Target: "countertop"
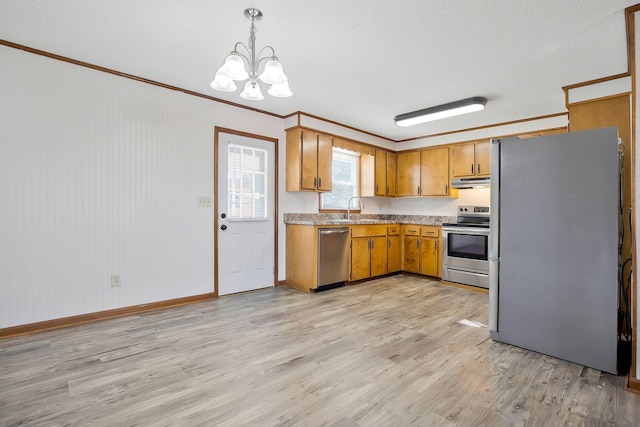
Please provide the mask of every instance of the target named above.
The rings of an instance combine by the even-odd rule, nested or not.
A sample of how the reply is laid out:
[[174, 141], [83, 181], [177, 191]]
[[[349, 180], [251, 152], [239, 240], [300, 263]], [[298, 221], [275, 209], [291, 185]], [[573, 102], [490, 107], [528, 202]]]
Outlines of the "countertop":
[[284, 224], [306, 225], [319, 226], [327, 225], [328, 226], [343, 225], [347, 226], [352, 225], [402, 224], [429, 225], [441, 225], [444, 223], [449, 223], [456, 222], [456, 216], [405, 215], [385, 214], [378, 215], [366, 214], [353, 214], [351, 219], [347, 220], [345, 214], [316, 214], [284, 213]]

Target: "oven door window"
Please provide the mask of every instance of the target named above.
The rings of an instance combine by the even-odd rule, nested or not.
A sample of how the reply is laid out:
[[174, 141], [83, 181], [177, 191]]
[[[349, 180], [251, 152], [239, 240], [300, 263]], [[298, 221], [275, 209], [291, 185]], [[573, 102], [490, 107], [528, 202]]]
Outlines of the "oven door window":
[[448, 256], [453, 257], [482, 260], [488, 260], [488, 236], [453, 233], [448, 233]]

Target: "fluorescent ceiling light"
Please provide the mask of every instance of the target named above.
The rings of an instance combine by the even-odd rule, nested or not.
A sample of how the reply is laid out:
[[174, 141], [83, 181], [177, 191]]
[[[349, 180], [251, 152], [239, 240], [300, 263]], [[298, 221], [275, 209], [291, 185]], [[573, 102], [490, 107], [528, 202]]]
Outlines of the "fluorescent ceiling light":
[[487, 99], [483, 97], [473, 97], [470, 98], [420, 110], [396, 116], [394, 119], [399, 126], [409, 126], [445, 118], [482, 110], [487, 103]]

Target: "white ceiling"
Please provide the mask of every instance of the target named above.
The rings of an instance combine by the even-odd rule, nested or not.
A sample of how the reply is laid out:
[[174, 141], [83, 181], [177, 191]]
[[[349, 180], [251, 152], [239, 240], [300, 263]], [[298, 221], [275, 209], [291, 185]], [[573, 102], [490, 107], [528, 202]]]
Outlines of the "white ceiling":
[[[627, 64], [624, 8], [636, 4], [633, 0], [245, 0], [0, 0], [0, 38], [5, 40], [282, 115], [302, 111], [396, 140], [558, 113], [566, 111], [562, 86], [626, 72]], [[208, 86], [214, 74], [237, 41], [248, 42], [249, 24], [243, 13], [247, 7], [258, 7], [265, 17], [257, 23], [257, 48], [271, 44], [284, 67], [294, 94], [291, 98], [273, 98], [265, 93], [264, 101], [245, 101], [236, 93], [217, 92]], [[406, 128], [395, 126], [393, 116], [474, 96], [488, 97], [488, 107], [480, 112]]]

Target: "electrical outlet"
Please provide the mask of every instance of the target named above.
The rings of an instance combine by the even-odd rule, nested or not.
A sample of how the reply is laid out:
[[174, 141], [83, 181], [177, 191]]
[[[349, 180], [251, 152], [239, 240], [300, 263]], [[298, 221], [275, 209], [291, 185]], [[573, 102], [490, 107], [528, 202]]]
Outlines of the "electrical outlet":
[[212, 199], [211, 197], [203, 196], [198, 196], [197, 199], [197, 207], [211, 207], [212, 205]]
[[121, 286], [121, 275], [119, 274], [112, 274], [111, 277], [111, 286], [113, 287], [117, 287]]

